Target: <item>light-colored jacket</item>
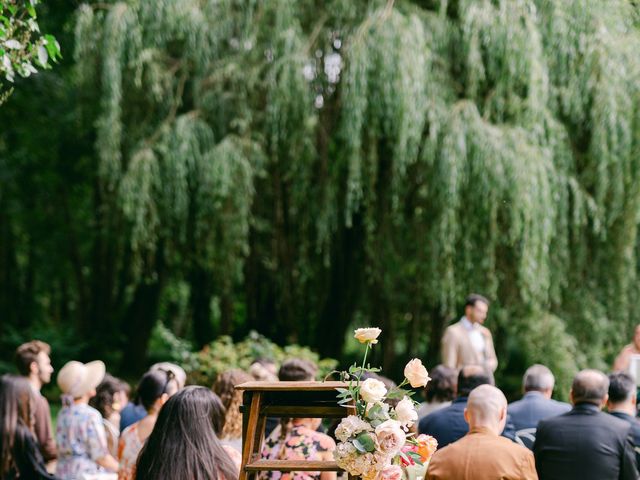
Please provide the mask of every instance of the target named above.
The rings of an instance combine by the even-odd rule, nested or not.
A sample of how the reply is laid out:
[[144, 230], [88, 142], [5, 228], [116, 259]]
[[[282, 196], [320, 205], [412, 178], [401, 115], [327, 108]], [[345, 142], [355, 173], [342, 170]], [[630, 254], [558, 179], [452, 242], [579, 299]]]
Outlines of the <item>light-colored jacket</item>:
[[484, 357], [474, 349], [469, 337], [469, 333], [461, 321], [450, 326], [446, 329], [442, 339], [442, 363], [451, 368], [459, 369], [467, 365], [481, 365], [493, 372], [496, 370], [498, 363], [494, 348], [491, 332], [485, 326], [477, 326], [485, 341]]
[[538, 480], [533, 453], [527, 449], [491, 432], [483, 427], [475, 427], [465, 437], [435, 452], [429, 463], [426, 479], [431, 480]]

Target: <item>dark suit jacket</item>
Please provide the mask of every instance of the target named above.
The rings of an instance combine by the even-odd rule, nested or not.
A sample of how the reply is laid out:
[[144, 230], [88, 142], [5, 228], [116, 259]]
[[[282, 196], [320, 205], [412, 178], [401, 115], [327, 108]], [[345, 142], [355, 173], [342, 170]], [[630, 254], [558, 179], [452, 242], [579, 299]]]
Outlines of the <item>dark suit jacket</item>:
[[631, 427], [628, 423], [601, 412], [594, 404], [583, 403], [577, 405], [568, 413], [541, 421], [538, 426], [534, 450], [536, 466], [540, 480], [635, 480], [639, 478], [635, 459], [633, 443], [630, 433]]
[[450, 406], [444, 408], [431, 413], [423, 418], [419, 423], [418, 429], [420, 433], [428, 434], [436, 438], [438, 442], [438, 448], [442, 448], [449, 444], [458, 440], [468, 433], [469, 427], [464, 418], [464, 410], [467, 404], [467, 397], [459, 397], [454, 400]]
[[571, 410], [571, 405], [553, 400], [545, 398], [542, 393], [536, 391], [526, 392], [522, 399], [509, 404], [508, 409], [508, 420], [503, 435], [532, 450], [535, 439], [536, 431], [539, 421], [566, 413]]
[[608, 413], [611, 415], [625, 421], [631, 425], [631, 431], [633, 438], [637, 463], [640, 469], [640, 422], [634, 417], [626, 413], [622, 412], [613, 411]]

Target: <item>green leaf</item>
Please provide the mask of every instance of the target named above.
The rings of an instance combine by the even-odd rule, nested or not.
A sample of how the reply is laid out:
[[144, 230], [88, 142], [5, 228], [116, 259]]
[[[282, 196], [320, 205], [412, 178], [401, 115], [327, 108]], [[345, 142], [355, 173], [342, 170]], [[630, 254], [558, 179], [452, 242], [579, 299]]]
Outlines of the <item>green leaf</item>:
[[366, 432], [363, 432], [357, 435], [353, 443], [358, 442], [366, 452], [371, 452], [375, 451], [375, 443], [373, 438], [371, 434]]

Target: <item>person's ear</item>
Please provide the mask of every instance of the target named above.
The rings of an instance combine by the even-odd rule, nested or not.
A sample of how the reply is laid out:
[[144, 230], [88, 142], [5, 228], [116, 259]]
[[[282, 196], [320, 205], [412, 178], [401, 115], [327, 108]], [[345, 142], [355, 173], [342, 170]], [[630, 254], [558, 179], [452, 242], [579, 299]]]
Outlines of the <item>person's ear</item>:
[[501, 410], [500, 417], [500, 421], [506, 419], [507, 415], [507, 406], [504, 406]]
[[168, 394], [167, 393], [163, 393], [159, 399], [160, 405], [160, 407], [164, 405], [168, 400], [170, 398]]
[[30, 373], [36, 374], [39, 373], [39, 366], [37, 362], [38, 361], [32, 361], [29, 366]]
[[571, 388], [569, 394], [569, 399], [571, 404], [574, 404], [574, 400], [573, 391]]
[[606, 394], [601, 403], [600, 408], [602, 409], [607, 403], [609, 399], [609, 396], [610, 395]]
[[470, 424], [470, 416], [469, 411], [466, 407], [464, 410], [464, 418], [467, 423]]

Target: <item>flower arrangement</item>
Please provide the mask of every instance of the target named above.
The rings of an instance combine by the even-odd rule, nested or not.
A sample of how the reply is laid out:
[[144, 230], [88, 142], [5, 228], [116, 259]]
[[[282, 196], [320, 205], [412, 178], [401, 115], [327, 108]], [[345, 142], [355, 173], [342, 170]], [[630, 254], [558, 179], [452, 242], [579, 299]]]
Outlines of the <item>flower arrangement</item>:
[[[406, 384], [416, 388], [426, 386], [430, 379], [427, 370], [419, 359], [412, 359], [404, 369], [404, 380], [398, 387], [388, 390], [383, 382], [374, 378], [361, 379], [364, 373], [378, 373], [380, 368], [373, 368], [366, 362], [369, 351], [378, 341], [381, 330], [377, 328], [361, 328], [354, 331], [354, 337], [365, 346], [364, 358], [361, 366], [352, 365], [347, 372], [342, 372], [343, 379], [348, 382], [348, 388], [338, 388], [339, 405], [355, 407], [355, 415], [346, 416], [338, 426], [335, 432], [338, 442], [334, 455], [337, 464], [351, 475], [367, 480], [398, 480], [402, 478], [406, 469], [413, 465], [425, 465], [437, 448], [437, 441], [432, 437], [425, 435], [414, 436], [410, 431], [418, 418], [415, 402], [411, 398], [414, 392], [403, 388]], [[387, 400], [397, 400], [395, 407], [390, 406]]]

